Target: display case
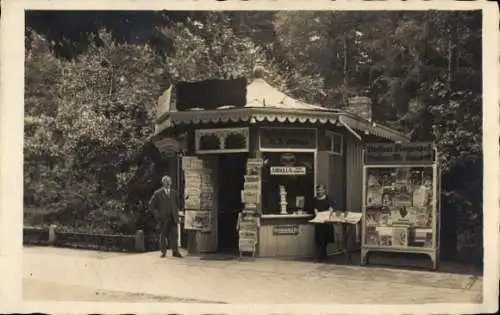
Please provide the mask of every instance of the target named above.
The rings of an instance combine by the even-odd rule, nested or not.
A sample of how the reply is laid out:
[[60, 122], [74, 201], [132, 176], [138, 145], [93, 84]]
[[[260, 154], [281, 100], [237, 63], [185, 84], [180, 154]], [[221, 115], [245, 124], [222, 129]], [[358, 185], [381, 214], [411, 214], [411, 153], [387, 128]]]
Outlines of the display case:
[[436, 160], [436, 152], [433, 144], [421, 143], [413, 143], [408, 145], [380, 144], [370, 144], [369, 151], [365, 150], [363, 182], [363, 202], [362, 264], [368, 263], [368, 254], [373, 251], [419, 253], [426, 254], [431, 258], [433, 269], [437, 269], [439, 246], [439, 187], [440, 177], [439, 170]]
[[314, 196], [315, 182], [315, 152], [262, 152], [264, 163], [262, 170], [262, 206], [263, 214], [267, 215], [271, 214], [293, 214], [301, 211], [308, 212], [312, 212], [312, 201]]

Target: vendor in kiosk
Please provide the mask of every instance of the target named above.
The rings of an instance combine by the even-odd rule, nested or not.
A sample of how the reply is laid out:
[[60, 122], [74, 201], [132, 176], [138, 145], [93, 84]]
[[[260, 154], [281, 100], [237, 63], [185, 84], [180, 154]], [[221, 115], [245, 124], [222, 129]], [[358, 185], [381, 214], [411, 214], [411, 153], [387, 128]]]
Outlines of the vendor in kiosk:
[[[328, 243], [333, 241], [334, 235], [334, 230], [332, 225], [328, 223], [324, 223], [320, 224], [315, 224], [315, 229], [316, 258], [319, 260], [327, 260], [327, 247]], [[333, 213], [333, 208], [335, 204], [326, 193], [326, 186], [322, 184], [319, 184], [316, 189], [317, 193], [313, 201], [314, 214], [318, 216], [318, 212], [330, 211], [330, 217]]]

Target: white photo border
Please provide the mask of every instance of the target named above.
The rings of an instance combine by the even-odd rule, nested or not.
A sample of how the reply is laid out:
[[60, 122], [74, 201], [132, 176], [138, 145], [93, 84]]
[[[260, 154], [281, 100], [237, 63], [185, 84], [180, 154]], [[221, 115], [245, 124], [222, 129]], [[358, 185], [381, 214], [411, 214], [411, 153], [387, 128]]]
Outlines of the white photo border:
[[[2, 2], [3, 15], [1, 21], [1, 60], [0, 155], [0, 280], [0, 311], [7, 313], [25, 313], [29, 312], [58, 313], [180, 313], [184, 314], [215, 313], [244, 314], [279, 313], [295, 314], [332, 313], [377, 314], [422, 313], [462, 313], [494, 312], [497, 308], [499, 283], [499, 151], [499, 78], [498, 71], [499, 41], [498, 32], [499, 18], [498, 9], [494, 2], [478, 1], [465, 2], [449, 1], [369, 1], [329, 1], [273, 0], [235, 1], [145, 0], [141, 1], [127, 0], [7, 0]], [[28, 302], [22, 300], [23, 258], [22, 244], [23, 208], [23, 158], [24, 46], [24, 13], [30, 9], [59, 10], [86, 10], [90, 9], [111, 10], [160, 10], [164, 9], [175, 10], [355, 10], [359, 11], [378, 10], [483, 10], [483, 120], [484, 184], [483, 200], [484, 208], [484, 251], [483, 304], [376, 305], [310, 305], [291, 304], [287, 305], [229, 305], [195, 304], [143, 303], [56, 302]]]

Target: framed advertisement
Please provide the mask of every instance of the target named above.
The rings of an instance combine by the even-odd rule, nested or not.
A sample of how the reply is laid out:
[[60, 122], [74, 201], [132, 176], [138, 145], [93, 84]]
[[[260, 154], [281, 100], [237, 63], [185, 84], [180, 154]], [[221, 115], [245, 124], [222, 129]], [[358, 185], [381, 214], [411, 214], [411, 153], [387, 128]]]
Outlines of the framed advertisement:
[[204, 166], [203, 160], [200, 159], [200, 158], [192, 156], [186, 156], [182, 157], [182, 168], [183, 170], [202, 169]]
[[260, 199], [260, 192], [255, 190], [244, 190], [243, 193], [243, 201], [245, 204], [248, 203], [254, 204], [259, 203]]
[[[435, 187], [432, 187], [433, 167], [420, 167], [380, 167], [382, 168], [370, 167], [365, 169], [367, 181], [365, 188], [366, 193], [364, 202], [366, 226], [392, 227], [399, 224], [408, 225], [412, 228], [432, 228], [432, 219], [435, 206], [432, 201]], [[421, 246], [410, 240], [407, 246]]]
[[211, 232], [211, 211], [190, 210], [186, 210], [185, 212], [184, 229], [189, 230], [197, 230], [203, 232]]
[[254, 239], [250, 239], [240, 238], [239, 241], [239, 251], [242, 252], [248, 252], [252, 253], [255, 252], [256, 248], [256, 242]]
[[[378, 251], [422, 253], [429, 255], [433, 263], [433, 267], [437, 269], [439, 220], [437, 216], [439, 188], [438, 181], [439, 172], [436, 160], [437, 153], [433, 149], [433, 145], [426, 143], [417, 143], [406, 145], [384, 144], [367, 146], [370, 152], [365, 151], [363, 173], [363, 193], [362, 208], [363, 212], [362, 229], [362, 264], [366, 263], [367, 252]], [[375, 164], [380, 158], [384, 163]], [[398, 153], [393, 156], [387, 153]]]
[[260, 175], [260, 172], [263, 165], [263, 160], [261, 159], [248, 159], [247, 162], [246, 170], [247, 170], [246, 174], [250, 176], [253, 176]]
[[260, 223], [259, 218], [259, 214], [252, 212], [245, 212], [239, 214], [238, 219], [239, 247], [240, 254], [244, 252], [251, 253], [253, 254], [255, 251], [258, 238], [258, 232]]

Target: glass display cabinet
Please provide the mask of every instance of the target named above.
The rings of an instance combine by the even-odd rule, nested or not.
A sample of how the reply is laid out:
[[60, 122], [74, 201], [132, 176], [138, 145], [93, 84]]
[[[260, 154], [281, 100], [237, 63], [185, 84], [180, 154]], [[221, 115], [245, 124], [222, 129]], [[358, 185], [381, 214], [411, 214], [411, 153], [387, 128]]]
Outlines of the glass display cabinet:
[[433, 269], [437, 269], [439, 257], [439, 209], [440, 177], [434, 144], [413, 143], [408, 145], [400, 146], [392, 144], [369, 144], [364, 153], [363, 219], [362, 224], [363, 231], [361, 263], [367, 265], [369, 253], [374, 251], [385, 252], [419, 253], [428, 255], [432, 262]]

